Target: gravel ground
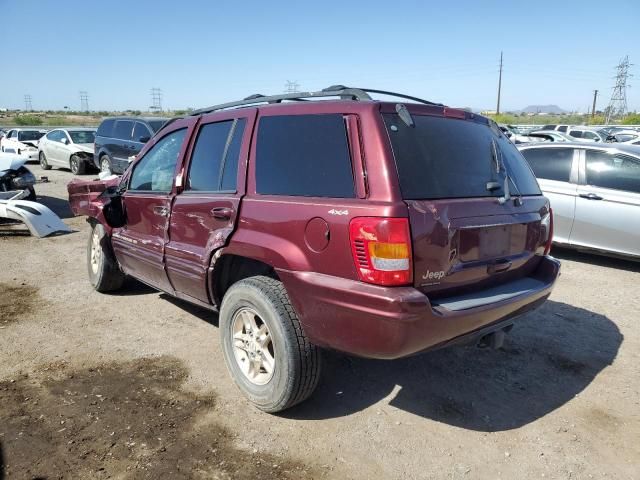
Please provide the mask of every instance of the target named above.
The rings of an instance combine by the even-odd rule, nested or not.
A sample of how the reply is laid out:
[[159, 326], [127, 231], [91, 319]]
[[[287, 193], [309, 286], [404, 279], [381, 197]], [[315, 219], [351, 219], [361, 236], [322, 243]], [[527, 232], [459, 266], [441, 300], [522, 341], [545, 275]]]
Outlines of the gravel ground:
[[72, 218], [66, 202], [66, 184], [73, 176], [66, 170], [43, 171], [36, 165], [29, 166], [37, 176], [46, 174], [52, 182], [37, 185], [40, 201], [54, 209], [75, 232], [41, 240], [20, 233], [0, 234], [0, 478], [296, 478], [360, 479], [487, 478], [640, 478], [640, 322], [640, 264], [559, 250], [553, 251], [563, 262], [563, 274], [546, 305], [520, 320], [499, 352], [459, 346], [395, 362], [358, 359], [327, 352], [324, 378], [312, 399], [276, 417], [251, 408], [232, 383], [224, 365], [219, 344], [216, 315], [161, 294], [132, 281], [117, 296], [94, 293], [87, 280], [84, 252], [89, 229], [83, 218]]

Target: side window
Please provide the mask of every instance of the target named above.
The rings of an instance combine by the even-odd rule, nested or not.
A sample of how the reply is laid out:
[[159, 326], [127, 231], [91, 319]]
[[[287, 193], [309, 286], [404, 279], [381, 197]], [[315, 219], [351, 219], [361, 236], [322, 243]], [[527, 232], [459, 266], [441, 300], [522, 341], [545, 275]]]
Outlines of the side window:
[[258, 194], [266, 194], [344, 198], [355, 198], [353, 175], [344, 117], [338, 114], [319, 115], [271, 116], [261, 118], [259, 123], [256, 154], [256, 189]]
[[140, 122], [135, 122], [133, 133], [133, 141], [141, 143], [146, 143], [152, 136], [148, 129], [146, 125]]
[[193, 151], [190, 164], [187, 185], [187, 190], [198, 191], [219, 191], [220, 173], [228, 137], [233, 123], [233, 121], [225, 121], [223, 122], [205, 124], [200, 128]]
[[12, 130], [9, 134], [8, 137], [11, 138], [15, 138], [13, 139], [17, 138], [17, 132], [16, 130]]
[[575, 138], [582, 138], [583, 134], [583, 132], [579, 130], [573, 130], [569, 132], [569, 135]]
[[599, 139], [598, 135], [594, 133], [589, 131], [585, 131], [583, 134], [583, 138], [588, 138], [586, 139], [594, 140]]
[[574, 150], [570, 148], [532, 148], [521, 151], [530, 165], [537, 178], [566, 182], [570, 182], [570, 176], [573, 160]]
[[220, 191], [236, 191], [237, 187], [236, 183], [239, 155], [246, 119], [239, 119], [234, 121], [228, 121], [206, 124], [200, 128], [192, 154], [186, 190], [211, 192]]
[[97, 131], [96, 135], [108, 137], [112, 136], [113, 132], [113, 128], [115, 123], [115, 120], [111, 119], [107, 119], [102, 122], [99, 127]]
[[589, 150], [586, 153], [586, 166], [587, 184], [600, 187], [625, 191], [640, 193], [640, 160], [629, 156], [618, 154], [612, 155], [603, 151]]
[[559, 126], [557, 130], [561, 132], [567, 133], [566, 132], [568, 127], [565, 125], [561, 126]]
[[117, 120], [115, 124], [114, 132], [113, 133], [113, 137], [123, 140], [131, 140], [133, 126], [133, 122], [128, 120]]
[[46, 138], [49, 140], [54, 141], [58, 140], [56, 139], [58, 133], [57, 129], [46, 134]]
[[129, 191], [148, 191], [166, 193], [170, 192], [172, 188], [176, 164], [185, 136], [187, 129], [185, 128], [173, 132], [160, 139], [142, 158], [135, 166], [131, 178], [129, 186]]

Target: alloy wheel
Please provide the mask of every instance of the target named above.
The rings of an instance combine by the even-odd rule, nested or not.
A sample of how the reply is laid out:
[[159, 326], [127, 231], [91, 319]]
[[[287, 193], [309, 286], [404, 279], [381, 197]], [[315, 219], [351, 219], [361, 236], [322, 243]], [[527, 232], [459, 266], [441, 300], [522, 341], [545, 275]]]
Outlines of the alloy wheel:
[[271, 379], [275, 369], [275, 352], [268, 326], [254, 309], [249, 307], [243, 307], [236, 312], [232, 320], [233, 348], [234, 357], [240, 370], [250, 382], [256, 385], [266, 385]]

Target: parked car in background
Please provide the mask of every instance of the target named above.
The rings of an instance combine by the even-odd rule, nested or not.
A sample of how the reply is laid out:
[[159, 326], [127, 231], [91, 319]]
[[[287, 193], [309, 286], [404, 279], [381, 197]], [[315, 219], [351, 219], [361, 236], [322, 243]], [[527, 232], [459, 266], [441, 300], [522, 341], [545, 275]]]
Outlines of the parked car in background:
[[634, 129], [622, 129], [612, 133], [610, 136], [610, 141], [620, 143], [628, 143], [635, 144], [635, 142], [640, 141], [640, 132]]
[[98, 128], [96, 133], [94, 155], [95, 166], [102, 171], [117, 173], [123, 173], [130, 164], [130, 159], [139, 153], [144, 145], [164, 124], [168, 118], [152, 117], [145, 118], [139, 117], [116, 117], [104, 119]]
[[572, 137], [574, 141], [581, 142], [605, 142], [608, 138], [604, 135], [600, 134], [597, 130], [586, 127], [582, 127], [572, 126], [567, 129], [567, 134]]
[[[388, 92], [399, 101], [374, 101], [365, 90], [334, 86], [319, 92], [260, 96], [203, 109], [166, 124], [142, 150], [124, 176], [97, 181], [74, 181], [67, 185], [72, 212], [88, 216], [92, 226], [87, 249], [88, 276], [95, 290], [105, 292], [121, 287], [125, 273], [170, 294], [209, 309], [219, 308], [219, 325], [223, 356], [237, 387], [260, 409], [279, 412], [306, 399], [317, 386], [322, 364], [321, 346], [365, 357], [393, 359], [458, 342], [478, 342], [498, 347], [515, 319], [545, 302], [559, 273], [559, 262], [547, 255], [551, 242], [552, 214], [526, 161], [493, 121], [476, 114]], [[310, 101], [335, 96], [337, 101]]]
[[573, 142], [576, 140], [568, 135], [559, 131], [553, 130], [539, 130], [527, 133], [526, 137], [535, 141], [539, 139], [543, 141], [556, 142]]
[[22, 190], [23, 192], [21, 196], [16, 195], [12, 195], [11, 198], [16, 198], [35, 201], [36, 197], [35, 186], [36, 178], [30, 170], [24, 166], [28, 158], [22, 155], [19, 156], [12, 153], [6, 153], [0, 152], [0, 192], [16, 192]]
[[40, 138], [46, 133], [46, 130], [34, 129], [24, 129], [16, 128], [8, 131], [6, 136], [0, 140], [0, 150], [3, 152], [11, 153], [10, 152], [25, 156], [28, 161], [38, 161], [38, 146]]
[[94, 168], [93, 158], [95, 135], [95, 129], [79, 128], [70, 128], [66, 129], [56, 129], [49, 132], [40, 139], [38, 148], [39, 162], [43, 169], [47, 170], [54, 166], [69, 168], [74, 175], [84, 174], [88, 168]]
[[554, 215], [554, 242], [574, 248], [587, 249], [640, 259], [640, 147], [612, 144], [572, 144], [544, 143], [518, 146], [529, 163], [537, 177], [543, 192], [550, 200]]
[[559, 131], [565, 133], [568, 131], [569, 125], [547, 124], [549, 125], [545, 125], [539, 130], [552, 130]]

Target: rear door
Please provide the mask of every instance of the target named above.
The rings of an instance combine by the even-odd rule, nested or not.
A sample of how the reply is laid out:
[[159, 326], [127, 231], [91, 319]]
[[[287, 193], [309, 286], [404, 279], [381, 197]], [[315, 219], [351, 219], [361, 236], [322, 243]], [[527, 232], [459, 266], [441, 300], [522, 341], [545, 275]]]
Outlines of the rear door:
[[640, 255], [640, 182], [640, 159], [626, 154], [594, 149], [583, 150], [582, 167], [583, 177], [577, 191], [575, 222], [570, 241], [574, 245], [606, 250], [629, 255]]
[[556, 147], [523, 148], [521, 151], [537, 178], [544, 195], [550, 200], [550, 204], [554, 214], [554, 241], [568, 244], [574, 220], [578, 178], [578, 170], [580, 150], [569, 147], [556, 148]]
[[124, 271], [152, 286], [171, 293], [173, 292], [164, 268], [164, 248], [167, 241], [168, 226], [171, 202], [175, 192], [174, 181], [178, 160], [184, 153], [189, 135], [188, 121], [184, 120], [174, 123], [144, 154], [136, 163], [130, 176], [128, 188], [122, 196], [127, 222], [123, 228], [113, 229], [112, 242], [115, 254]]
[[[471, 291], [526, 276], [537, 267], [548, 233], [548, 202], [542, 195], [533, 173], [513, 144], [492, 124], [488, 124], [487, 120], [459, 110], [437, 107], [412, 107], [408, 109], [417, 112], [408, 119], [385, 106], [383, 113], [395, 159], [402, 196], [408, 206], [413, 246], [414, 270], [414, 286], [436, 298], [455, 292]], [[505, 172], [511, 177], [507, 185]]]
[[176, 291], [206, 303], [210, 303], [207, 287], [207, 275], [212, 252], [225, 245], [226, 240], [235, 227], [240, 205], [240, 199], [244, 193], [245, 168], [239, 171], [239, 164], [245, 167], [256, 111], [251, 109], [205, 116], [197, 128], [194, 142], [186, 156], [190, 159], [185, 164], [182, 175], [184, 185], [175, 199], [171, 213], [169, 241], [166, 247], [165, 260], [168, 275]]

